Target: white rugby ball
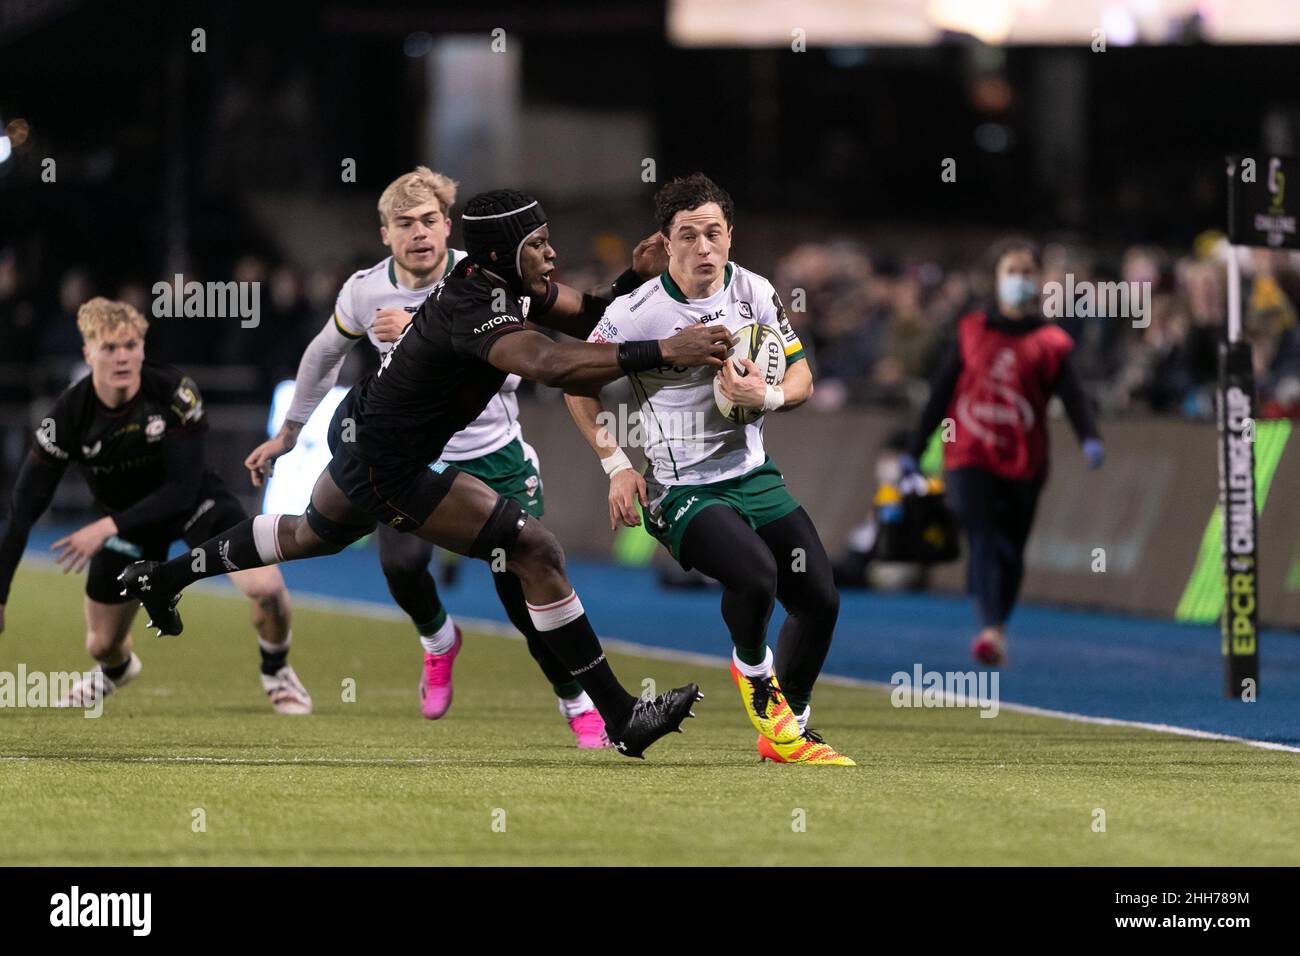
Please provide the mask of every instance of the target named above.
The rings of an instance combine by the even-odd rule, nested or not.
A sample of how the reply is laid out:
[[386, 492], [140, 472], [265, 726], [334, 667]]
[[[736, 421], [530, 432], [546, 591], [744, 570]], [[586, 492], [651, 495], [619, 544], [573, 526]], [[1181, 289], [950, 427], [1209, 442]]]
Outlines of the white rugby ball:
[[[748, 358], [755, 364], [768, 385], [779, 385], [783, 380], [786, 370], [786, 360], [782, 340], [776, 328], [763, 324], [747, 324], [733, 334], [733, 345], [728, 359], [741, 374], [746, 374], [740, 359]], [[722, 394], [719, 377], [715, 375], [713, 383], [714, 398], [719, 411], [727, 420], [737, 424], [749, 424], [758, 421], [764, 413], [762, 409], [747, 408], [733, 404]]]

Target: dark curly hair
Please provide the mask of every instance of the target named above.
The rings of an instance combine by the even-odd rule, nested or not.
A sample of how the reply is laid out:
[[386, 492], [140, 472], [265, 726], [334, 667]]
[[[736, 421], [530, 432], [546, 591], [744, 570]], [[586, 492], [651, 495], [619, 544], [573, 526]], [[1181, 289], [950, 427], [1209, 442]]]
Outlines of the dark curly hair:
[[734, 224], [734, 203], [729, 194], [700, 171], [687, 176], [673, 179], [658, 190], [655, 196], [655, 213], [662, 232], [667, 235], [674, 217], [679, 211], [696, 209], [710, 202], [718, 203], [728, 227]]

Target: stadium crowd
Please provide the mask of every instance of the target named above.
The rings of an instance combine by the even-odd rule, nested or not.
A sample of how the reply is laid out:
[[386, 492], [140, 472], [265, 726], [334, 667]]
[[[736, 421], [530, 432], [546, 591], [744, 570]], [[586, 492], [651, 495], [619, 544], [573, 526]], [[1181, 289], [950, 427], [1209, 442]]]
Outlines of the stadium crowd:
[[[858, 243], [844, 241], [801, 245], [780, 260], [774, 280], [780, 290], [804, 289], [806, 308], [790, 307], [791, 318], [806, 345], [810, 344], [820, 381], [812, 403], [823, 409], [850, 404], [915, 404], [960, 314], [989, 299], [987, 271], [979, 261], [952, 266], [921, 259], [900, 259]], [[1212, 417], [1217, 345], [1224, 324], [1227, 245], [1220, 235], [1206, 233], [1186, 253], [1135, 245], [1110, 256], [1081, 245], [1048, 242], [1044, 247], [1044, 281], [1065, 284], [1067, 272], [1077, 287], [1082, 281], [1151, 283], [1149, 324], [1113, 317], [1063, 317], [1058, 320], [1076, 341], [1075, 361], [1091, 397], [1103, 416], [1150, 413], [1200, 418]], [[1254, 347], [1261, 406], [1266, 417], [1300, 416], [1300, 341], [1296, 305], [1300, 300], [1300, 254], [1254, 250], [1243, 258], [1243, 325]]]
[[[849, 238], [798, 244], [776, 260], [773, 277], [796, 329], [811, 352], [819, 383], [812, 404], [823, 411], [850, 405], [914, 407], [924, 400], [926, 384], [959, 316], [989, 297], [986, 265], [975, 254], [955, 263], [904, 254]], [[1151, 283], [1149, 324], [1113, 317], [1061, 317], [1060, 322], [1076, 341], [1076, 362], [1090, 397], [1103, 417], [1149, 413], [1207, 419], [1212, 416], [1217, 343], [1224, 321], [1227, 246], [1219, 233], [1204, 233], [1186, 250], [1137, 245], [1108, 252], [1071, 242], [1044, 243], [1044, 282], [1140, 282]], [[237, 261], [228, 279], [263, 283], [260, 327], [246, 331], [234, 322], [156, 322], [150, 334], [151, 353], [209, 363], [255, 366], [263, 399], [279, 381], [292, 376], [302, 348], [332, 309], [335, 292], [354, 266], [368, 265], [374, 254], [350, 263], [300, 265], [249, 255]], [[81, 357], [74, 319], [77, 306], [95, 293], [130, 301], [145, 315], [151, 315], [151, 289], [145, 281], [98, 283], [79, 266], [66, 269], [56, 289], [44, 295], [25, 279], [12, 248], [0, 252], [0, 361], [42, 369], [48, 387], [64, 384]], [[1263, 417], [1300, 417], [1300, 254], [1254, 250], [1243, 254], [1243, 323], [1254, 350]], [[590, 285], [622, 270], [628, 249], [607, 235], [593, 240], [581, 264], [562, 271], [571, 284]]]

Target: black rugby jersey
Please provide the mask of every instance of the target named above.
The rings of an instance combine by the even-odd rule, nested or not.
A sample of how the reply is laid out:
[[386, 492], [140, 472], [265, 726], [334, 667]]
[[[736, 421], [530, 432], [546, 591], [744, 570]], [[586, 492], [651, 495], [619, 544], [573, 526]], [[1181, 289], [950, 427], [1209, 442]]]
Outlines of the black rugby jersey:
[[503, 384], [507, 374], [486, 361], [491, 347], [502, 335], [523, 330], [527, 308], [503, 282], [466, 262], [435, 288], [374, 374], [355, 388], [335, 419], [337, 423], [350, 416], [355, 424], [355, 449], [360, 458], [376, 464], [426, 466], [439, 457], [448, 440], [476, 419]]
[[[89, 374], [63, 392], [36, 430], [33, 451], [38, 457], [54, 465], [79, 464], [97, 504], [115, 518], [123, 535], [132, 530], [131, 506], [158, 490], [166, 478], [163, 441], [178, 434], [196, 435], [207, 431], [202, 398], [193, 380], [172, 366], [144, 363], [140, 390], [129, 402], [112, 410], [98, 399]], [[153, 521], [157, 515], [139, 516]]]

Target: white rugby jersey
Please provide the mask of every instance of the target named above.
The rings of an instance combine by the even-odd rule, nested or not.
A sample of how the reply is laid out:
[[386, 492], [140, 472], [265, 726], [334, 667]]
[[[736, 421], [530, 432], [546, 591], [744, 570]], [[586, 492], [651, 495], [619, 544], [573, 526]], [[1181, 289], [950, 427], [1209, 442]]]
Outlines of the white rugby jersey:
[[[335, 303], [334, 322], [336, 329], [350, 340], [367, 336], [382, 358], [395, 343], [379, 341], [372, 328], [376, 311], [385, 308], [403, 308], [413, 316], [433, 290], [468, 253], [449, 248], [446, 270], [437, 282], [421, 289], [407, 289], [398, 283], [392, 256], [370, 268], [354, 273], [344, 284]], [[440, 457], [449, 461], [464, 461], [478, 458], [500, 449], [521, 435], [518, 414], [517, 390], [521, 380], [518, 375], [510, 374], [501, 389], [475, 421], [451, 438]]]
[[[646, 435], [645, 451], [656, 480], [663, 485], [706, 484], [737, 477], [764, 462], [763, 420], [743, 426], [724, 419], [715, 402], [712, 386], [715, 370], [707, 367], [663, 367], [629, 376], [641, 412], [641, 426]], [[750, 323], [767, 324], [779, 330], [788, 366], [805, 357], [802, 345], [791, 327], [778, 295], [768, 280], [733, 263], [727, 263], [720, 291], [705, 299], [687, 299], [668, 273], [611, 303], [588, 340], [595, 343], [667, 338], [693, 323], [723, 324], [731, 333]]]

